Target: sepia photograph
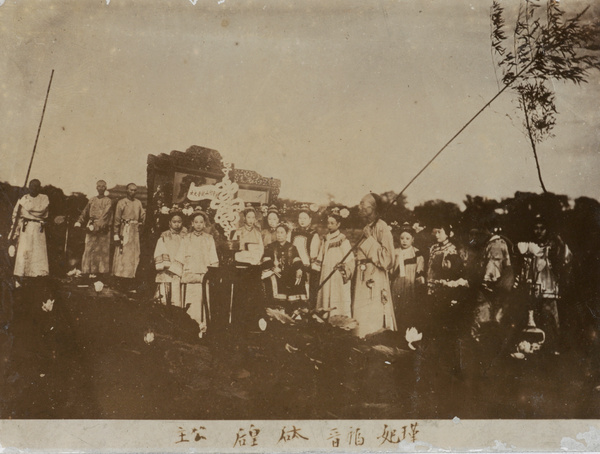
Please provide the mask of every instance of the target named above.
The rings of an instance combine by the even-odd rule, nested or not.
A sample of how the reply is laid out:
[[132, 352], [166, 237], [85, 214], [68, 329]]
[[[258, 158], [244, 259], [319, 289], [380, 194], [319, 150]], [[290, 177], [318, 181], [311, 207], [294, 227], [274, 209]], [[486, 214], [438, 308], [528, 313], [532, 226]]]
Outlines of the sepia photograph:
[[[0, 116], [0, 447], [18, 449], [208, 451], [291, 451], [586, 450], [600, 450], [600, 6], [592, 0], [301, 0], [0, 0]], [[39, 422], [40, 436], [24, 435]]]

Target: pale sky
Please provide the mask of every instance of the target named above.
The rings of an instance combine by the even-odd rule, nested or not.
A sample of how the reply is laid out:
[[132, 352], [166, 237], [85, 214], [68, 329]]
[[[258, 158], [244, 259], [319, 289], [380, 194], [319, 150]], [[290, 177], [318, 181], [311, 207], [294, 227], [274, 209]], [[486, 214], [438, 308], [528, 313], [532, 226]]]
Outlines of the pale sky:
[[[94, 0], [6, 0], [0, 8], [0, 40], [4, 52], [0, 64], [0, 157], [0, 180], [21, 186], [25, 176], [52, 67], [55, 74], [31, 176], [64, 189], [92, 194], [96, 179], [105, 179], [110, 186], [132, 181], [145, 186], [147, 156], [199, 145], [219, 150], [225, 160], [282, 181], [281, 196], [307, 201], [326, 202], [328, 192], [341, 202], [354, 205], [366, 191], [400, 190], [428, 159], [498, 90], [490, 49], [489, 0], [324, 1], [320, 0], [223, 1], [157, 0]], [[437, 198], [460, 203], [467, 194], [498, 198], [512, 196], [515, 191], [540, 191], [527, 138], [521, 133], [512, 96], [507, 92], [474, 122], [406, 193], [411, 205]], [[600, 76], [595, 72], [583, 86], [556, 84], [558, 123], [552, 138], [539, 147], [547, 188], [554, 193], [600, 198], [597, 171], [600, 165]], [[583, 6], [585, 1], [562, 1], [564, 7]]]

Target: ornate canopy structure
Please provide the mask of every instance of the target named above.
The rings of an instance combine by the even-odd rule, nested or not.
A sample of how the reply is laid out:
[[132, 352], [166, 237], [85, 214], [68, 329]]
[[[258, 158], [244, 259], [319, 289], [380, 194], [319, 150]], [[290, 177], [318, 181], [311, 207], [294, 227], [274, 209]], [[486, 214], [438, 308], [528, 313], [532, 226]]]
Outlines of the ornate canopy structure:
[[[208, 206], [210, 201], [198, 201], [196, 197], [189, 197], [191, 188], [196, 191], [203, 186], [209, 187], [223, 181], [225, 164], [220, 153], [216, 150], [194, 145], [190, 147], [184, 152], [174, 150], [168, 154], [148, 155], [147, 163], [148, 213], [160, 213], [161, 209], [166, 211], [176, 205], [180, 208], [187, 206], [194, 207], [198, 206], [210, 212]], [[256, 205], [273, 203], [278, 196], [281, 184], [280, 180], [264, 177], [252, 170], [237, 169], [230, 163], [229, 178], [240, 187], [237, 196], [247, 203]], [[164, 226], [156, 225], [153, 230], [161, 230]], [[160, 223], [155, 215], [156, 220], [155, 224]]]

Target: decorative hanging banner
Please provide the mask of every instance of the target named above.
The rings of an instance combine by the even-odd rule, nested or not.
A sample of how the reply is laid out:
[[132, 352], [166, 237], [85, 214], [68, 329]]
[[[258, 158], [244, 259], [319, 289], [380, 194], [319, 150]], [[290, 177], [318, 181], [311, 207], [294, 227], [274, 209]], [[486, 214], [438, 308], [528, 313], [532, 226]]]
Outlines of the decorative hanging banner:
[[187, 199], [191, 201], [209, 200], [213, 200], [218, 197], [218, 195], [221, 189], [215, 185], [209, 185], [197, 186], [192, 182], [188, 191], [187, 195]]
[[222, 227], [227, 238], [230, 238], [231, 232], [237, 229], [240, 217], [240, 213], [244, 208], [244, 202], [241, 198], [236, 197], [239, 189], [238, 184], [229, 180], [229, 175], [231, 168], [231, 164], [225, 163], [225, 167], [223, 171], [225, 175], [222, 181], [213, 186], [217, 190], [211, 202], [210, 208], [216, 210], [214, 221]]

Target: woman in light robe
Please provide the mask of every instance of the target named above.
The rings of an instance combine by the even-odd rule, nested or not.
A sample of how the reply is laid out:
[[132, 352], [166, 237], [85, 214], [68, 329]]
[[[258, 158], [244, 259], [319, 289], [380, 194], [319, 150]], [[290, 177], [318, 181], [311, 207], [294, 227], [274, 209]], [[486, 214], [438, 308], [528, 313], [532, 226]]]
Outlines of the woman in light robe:
[[18, 200], [13, 212], [13, 226], [17, 222], [15, 231], [18, 236], [14, 272], [14, 276], [25, 277], [32, 277], [47, 276], [49, 272], [48, 258], [45, 231], [46, 220], [48, 216], [49, 200], [46, 195], [40, 194], [41, 184], [39, 180], [35, 179], [28, 184], [30, 192]]
[[351, 251], [351, 245], [345, 235], [340, 232], [341, 216], [335, 212], [328, 215], [327, 224], [328, 232], [323, 241], [316, 263], [320, 271], [320, 284], [334, 269], [335, 272], [328, 281], [324, 283], [318, 294], [316, 307], [318, 311], [328, 310], [328, 317], [337, 315], [351, 317], [352, 313], [351, 296], [351, 279], [354, 271], [355, 263], [354, 254], [350, 253], [342, 263], [343, 258]]
[[368, 223], [363, 230], [363, 239], [357, 249], [356, 256], [356, 267], [354, 279], [353, 312], [353, 317], [359, 324], [354, 332], [357, 336], [363, 338], [368, 335], [383, 330], [397, 331], [397, 327], [391, 295], [388, 274], [393, 265], [394, 251], [393, 239], [390, 228], [383, 220], [379, 218], [382, 208], [381, 198], [375, 194], [367, 194], [361, 201], [359, 207], [359, 213]]
[[206, 330], [206, 312], [203, 304], [202, 283], [209, 266], [215, 266], [219, 265], [215, 242], [212, 236], [205, 232], [205, 228], [208, 221], [207, 215], [202, 212], [198, 212], [193, 215], [192, 222], [192, 231], [182, 240], [175, 260], [170, 269], [175, 274], [180, 277], [183, 288], [183, 304], [191, 318], [197, 322], [200, 328], [200, 338]]
[[240, 242], [240, 252], [236, 253], [236, 261], [257, 265], [259, 264], [264, 252], [264, 248], [261, 231], [256, 225], [256, 211], [250, 206], [243, 212], [244, 218], [244, 225], [239, 228], [235, 234], [235, 239]]
[[154, 261], [157, 272], [155, 280], [157, 284], [157, 297], [161, 304], [183, 307], [181, 295], [181, 282], [180, 277], [173, 273], [170, 268], [177, 256], [182, 240], [186, 236], [187, 231], [183, 226], [183, 219], [180, 213], [174, 211], [169, 222], [170, 229], [162, 233], [157, 242], [154, 254]]

